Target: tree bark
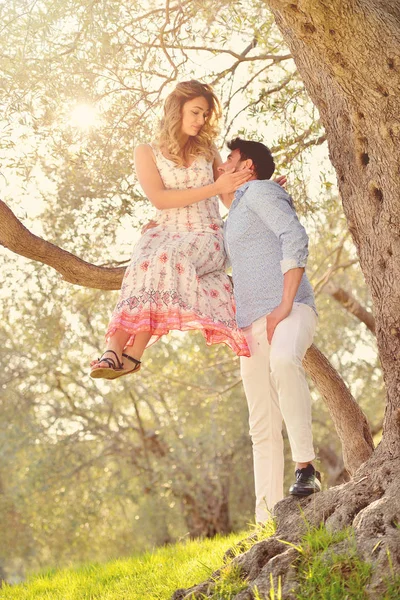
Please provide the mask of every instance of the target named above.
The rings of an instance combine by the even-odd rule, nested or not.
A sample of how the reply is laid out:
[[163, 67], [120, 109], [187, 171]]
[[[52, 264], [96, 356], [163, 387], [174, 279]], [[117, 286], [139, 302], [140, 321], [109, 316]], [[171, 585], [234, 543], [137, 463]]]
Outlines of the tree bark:
[[323, 291], [327, 293], [331, 296], [338, 302], [350, 313], [366, 325], [366, 326], [374, 335], [376, 334], [375, 319], [372, 313], [365, 309], [356, 299], [353, 295], [342, 288], [337, 286], [333, 281], [330, 281], [324, 286]]
[[307, 373], [313, 380], [326, 403], [342, 445], [343, 458], [345, 467], [350, 475], [354, 475], [360, 465], [370, 457], [374, 447], [368, 421], [338, 373], [323, 354], [319, 350], [313, 343], [307, 352], [303, 363]]

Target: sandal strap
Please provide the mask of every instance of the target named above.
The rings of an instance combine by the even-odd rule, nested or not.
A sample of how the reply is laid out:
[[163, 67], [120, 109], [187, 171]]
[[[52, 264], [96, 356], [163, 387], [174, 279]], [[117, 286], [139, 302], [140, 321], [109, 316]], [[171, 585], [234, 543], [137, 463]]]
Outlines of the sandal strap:
[[[120, 361], [115, 351], [111, 350], [106, 350], [98, 361], [99, 362], [106, 362], [109, 366], [115, 370], [124, 368], [123, 367], [123, 365]], [[112, 358], [111, 357], [107, 357], [103, 358], [106, 353], [110, 353], [114, 354], [116, 361]]]
[[114, 359], [110, 358], [101, 358], [97, 361], [98, 363], [102, 362], [106, 362], [111, 369], [116, 370], [117, 370], [116, 365]]
[[130, 356], [125, 353], [122, 353], [122, 356], [126, 358], [135, 363], [136, 366], [141, 364], [141, 361], [134, 358]]

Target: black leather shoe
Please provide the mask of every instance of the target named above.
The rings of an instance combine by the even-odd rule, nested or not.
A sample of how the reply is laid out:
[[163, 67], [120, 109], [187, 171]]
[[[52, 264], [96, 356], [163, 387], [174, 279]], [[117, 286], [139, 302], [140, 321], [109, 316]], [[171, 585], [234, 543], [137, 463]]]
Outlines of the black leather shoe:
[[295, 470], [296, 482], [291, 486], [289, 490], [289, 494], [296, 496], [307, 496], [317, 492], [321, 491], [321, 476], [319, 472], [315, 470], [312, 464], [309, 464], [306, 468], [300, 469]]

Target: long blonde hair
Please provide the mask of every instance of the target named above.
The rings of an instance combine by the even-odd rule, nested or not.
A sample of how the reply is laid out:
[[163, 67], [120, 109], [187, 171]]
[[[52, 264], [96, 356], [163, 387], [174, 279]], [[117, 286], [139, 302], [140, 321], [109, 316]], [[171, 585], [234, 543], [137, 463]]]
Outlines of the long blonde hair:
[[[215, 151], [214, 141], [219, 133], [217, 125], [221, 115], [221, 108], [220, 103], [210, 85], [194, 80], [178, 83], [175, 89], [166, 99], [164, 105], [164, 114], [160, 124], [159, 132], [157, 141], [160, 148], [167, 152], [170, 159], [181, 167], [188, 162], [190, 157], [202, 155], [208, 160], [212, 161]], [[197, 136], [191, 136], [183, 148], [179, 143], [182, 120], [182, 108], [186, 102], [200, 96], [205, 98], [209, 106], [209, 113], [205, 122]]]

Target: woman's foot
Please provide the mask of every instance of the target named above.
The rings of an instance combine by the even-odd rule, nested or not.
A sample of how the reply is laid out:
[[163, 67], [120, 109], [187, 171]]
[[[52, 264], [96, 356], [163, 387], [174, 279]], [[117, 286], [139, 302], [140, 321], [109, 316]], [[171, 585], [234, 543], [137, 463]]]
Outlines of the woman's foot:
[[136, 359], [128, 354], [122, 353], [121, 360], [115, 351], [111, 350], [107, 350], [97, 361], [91, 361], [91, 368], [90, 376], [95, 379], [98, 378], [102, 378], [110, 380], [138, 371], [141, 367], [141, 361]]
[[141, 361], [131, 356], [126, 353], [122, 353], [123, 361], [123, 370], [127, 372], [125, 373], [134, 372], [140, 370], [141, 366]]
[[119, 367], [123, 365], [122, 352], [117, 352], [113, 350], [106, 350], [101, 356], [101, 357], [90, 362], [90, 366], [92, 369], [103, 368], [113, 368], [111, 365], [113, 361], [116, 366], [116, 361]]
[[92, 361], [91, 365], [91, 369], [90, 376], [93, 378], [98, 378], [113, 379], [117, 374], [123, 370], [123, 365], [122, 361], [118, 355], [114, 350], [106, 350], [100, 358], [96, 361]]

